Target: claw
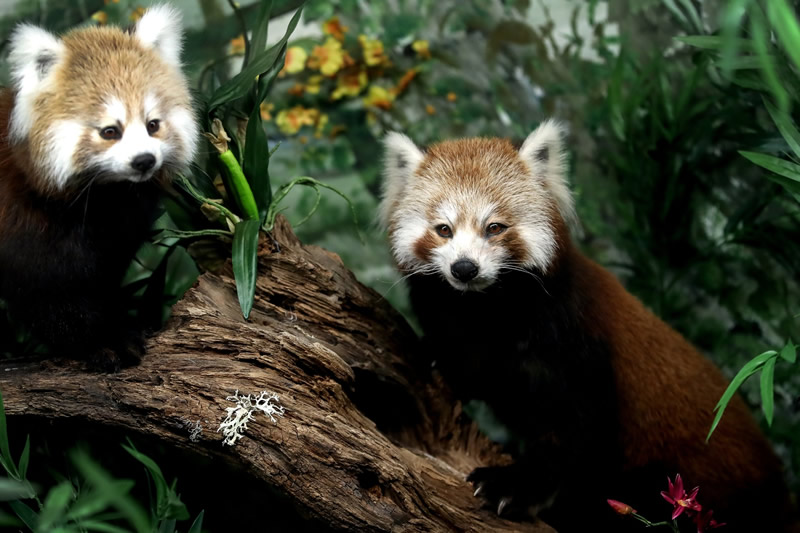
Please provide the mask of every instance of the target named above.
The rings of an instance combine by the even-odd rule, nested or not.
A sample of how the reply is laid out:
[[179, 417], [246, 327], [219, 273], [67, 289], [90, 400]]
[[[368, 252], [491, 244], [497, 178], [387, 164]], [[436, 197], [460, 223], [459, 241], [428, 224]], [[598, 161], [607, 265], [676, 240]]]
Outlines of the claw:
[[510, 498], [505, 498], [504, 496], [499, 502], [497, 510], [497, 516], [501, 515], [503, 511], [510, 502]]
[[479, 482], [474, 492], [473, 496], [476, 497], [483, 491], [484, 487], [484, 483], [483, 482]]

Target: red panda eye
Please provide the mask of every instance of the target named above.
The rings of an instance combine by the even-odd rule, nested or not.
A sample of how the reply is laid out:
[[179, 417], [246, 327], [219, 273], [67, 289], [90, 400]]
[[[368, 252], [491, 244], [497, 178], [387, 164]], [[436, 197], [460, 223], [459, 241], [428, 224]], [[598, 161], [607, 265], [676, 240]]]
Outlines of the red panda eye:
[[439, 236], [446, 238], [448, 238], [452, 236], [452, 231], [450, 227], [446, 225], [440, 225], [436, 227], [436, 230]]
[[500, 234], [507, 229], [507, 226], [497, 223], [492, 223], [487, 226], [486, 230], [486, 234], [489, 236], [499, 235]]
[[147, 128], [148, 134], [152, 135], [158, 131], [160, 126], [160, 121], [158, 120], [152, 120], [147, 123]]
[[106, 140], [118, 140], [123, 136], [119, 128], [115, 126], [108, 126], [110, 127], [105, 127], [101, 129], [99, 133], [101, 137]]

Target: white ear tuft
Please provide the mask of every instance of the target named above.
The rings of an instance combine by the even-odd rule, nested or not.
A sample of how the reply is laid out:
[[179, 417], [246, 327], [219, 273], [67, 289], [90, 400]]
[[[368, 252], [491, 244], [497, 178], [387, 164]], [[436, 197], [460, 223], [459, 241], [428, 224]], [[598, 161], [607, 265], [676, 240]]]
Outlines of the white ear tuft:
[[13, 86], [16, 92], [16, 97], [11, 119], [10, 133], [12, 140], [19, 141], [27, 137], [32, 124], [35, 99], [42, 89], [46, 87], [57, 64], [64, 58], [64, 44], [54, 35], [41, 28], [28, 24], [21, 24], [14, 30], [9, 43], [9, 62]]
[[152, 48], [157, 51], [165, 62], [179, 68], [182, 45], [182, 28], [180, 12], [167, 4], [151, 6], [136, 24], [133, 33], [145, 47]]
[[527, 137], [520, 149], [520, 156], [529, 166], [535, 178], [542, 179], [548, 191], [552, 194], [561, 215], [568, 224], [573, 224], [576, 219], [572, 196], [566, 180], [567, 163], [566, 156], [563, 146], [563, 138], [566, 133], [566, 128], [557, 121], [551, 119], [545, 121]]
[[382, 201], [379, 209], [380, 221], [384, 228], [388, 227], [393, 206], [424, 157], [422, 151], [406, 135], [395, 132], [390, 132], [384, 136], [383, 142], [384, 146], [384, 165], [382, 191]]

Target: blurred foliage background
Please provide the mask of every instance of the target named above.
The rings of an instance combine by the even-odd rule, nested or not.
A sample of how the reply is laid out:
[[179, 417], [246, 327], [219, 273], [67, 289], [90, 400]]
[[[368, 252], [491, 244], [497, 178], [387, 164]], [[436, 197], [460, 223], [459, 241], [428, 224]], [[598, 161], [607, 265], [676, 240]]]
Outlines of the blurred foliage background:
[[[302, 240], [336, 251], [362, 282], [378, 290], [413, 322], [405, 293], [375, 220], [381, 163], [381, 136], [388, 130], [403, 131], [421, 145], [456, 136], [497, 135], [520, 141], [546, 117], [557, 117], [569, 125], [570, 176], [582, 224], [576, 236], [585, 252], [616, 273], [630, 290], [731, 375], [756, 354], [800, 338], [800, 186], [800, 139], [796, 127], [800, 99], [798, 2], [786, 0], [450, 0], [389, 0], [378, 2], [310, 0], [288, 45], [286, 64], [260, 110], [271, 149], [279, 145], [269, 164], [273, 188], [300, 176], [312, 176], [341, 190], [353, 202], [364, 243], [360, 241], [347, 203], [337, 195], [322, 193], [315, 215], [295, 229]], [[224, 0], [184, 0], [172, 2], [184, 12], [187, 28], [185, 66], [200, 101], [238, 70], [243, 52], [242, 22], [258, 10], [258, 2], [241, 2], [238, 16]], [[159, 309], [159, 321], [212, 257], [213, 242], [170, 240], [146, 246], [133, 267], [127, 283], [140, 304]], [[77, 24], [127, 23], [147, 1], [52, 0], [45, 2], [4, 2], [0, 7], [0, 35], [7, 36], [14, 23], [24, 19], [58, 32]], [[775, 372], [775, 418], [766, 431], [785, 461], [793, 487], [797, 490], [800, 453], [798, 402], [800, 375], [792, 365], [778, 365]], [[316, 192], [300, 188], [287, 196], [284, 214], [296, 224], [316, 207]], [[274, 3], [270, 42], [279, 39], [298, 0]], [[742, 389], [757, 416], [761, 416], [758, 383], [751, 379]], [[185, 228], [192, 223], [167, 209], [159, 227]], [[744, 157], [742, 151], [765, 155]]]

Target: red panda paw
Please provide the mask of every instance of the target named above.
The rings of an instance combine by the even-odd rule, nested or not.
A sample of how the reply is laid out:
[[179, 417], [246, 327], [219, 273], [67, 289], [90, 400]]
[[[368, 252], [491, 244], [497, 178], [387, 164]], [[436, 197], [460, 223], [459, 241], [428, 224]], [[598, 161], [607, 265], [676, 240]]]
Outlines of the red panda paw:
[[472, 471], [466, 479], [472, 483], [475, 488], [474, 496], [482, 498], [498, 515], [508, 516], [525, 515], [535, 517], [541, 511], [550, 507], [554, 500], [556, 491], [552, 488], [537, 487], [533, 485], [532, 474], [516, 463], [504, 466], [479, 467]]
[[144, 352], [145, 345], [144, 340], [144, 336], [140, 334], [131, 333], [125, 336], [124, 340], [116, 344], [112, 347], [104, 347], [93, 353], [89, 361], [90, 366], [97, 371], [108, 373], [114, 373], [119, 371], [123, 368], [136, 365], [140, 362]]

